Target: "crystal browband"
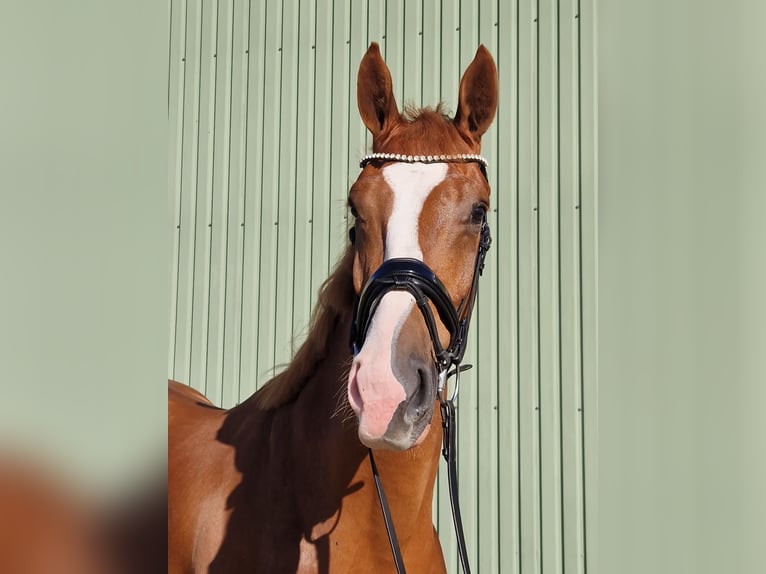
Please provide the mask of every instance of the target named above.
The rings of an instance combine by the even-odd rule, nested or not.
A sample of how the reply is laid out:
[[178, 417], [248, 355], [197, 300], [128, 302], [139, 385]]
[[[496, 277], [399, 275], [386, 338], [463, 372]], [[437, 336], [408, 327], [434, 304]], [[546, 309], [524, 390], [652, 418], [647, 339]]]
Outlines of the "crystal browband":
[[488, 162], [483, 156], [476, 154], [433, 155], [409, 155], [389, 153], [372, 153], [364, 156], [360, 162], [360, 168], [364, 168], [369, 163], [375, 161], [394, 161], [410, 163], [469, 163], [473, 162], [481, 164], [485, 170], [488, 166]]

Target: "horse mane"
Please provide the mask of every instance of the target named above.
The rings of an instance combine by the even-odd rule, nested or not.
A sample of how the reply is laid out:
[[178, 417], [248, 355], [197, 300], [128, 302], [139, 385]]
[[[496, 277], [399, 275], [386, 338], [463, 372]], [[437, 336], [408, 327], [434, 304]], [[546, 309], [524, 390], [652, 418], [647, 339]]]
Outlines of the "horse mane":
[[324, 282], [320, 288], [317, 302], [312, 312], [307, 338], [295, 354], [287, 369], [270, 380], [252, 397], [255, 403], [261, 410], [272, 410], [294, 400], [312, 375], [316, 373], [317, 365], [327, 357], [331, 347], [335, 342], [334, 336], [338, 326], [350, 312], [355, 294], [353, 283], [353, 269], [354, 251], [349, 245], [330, 276]]

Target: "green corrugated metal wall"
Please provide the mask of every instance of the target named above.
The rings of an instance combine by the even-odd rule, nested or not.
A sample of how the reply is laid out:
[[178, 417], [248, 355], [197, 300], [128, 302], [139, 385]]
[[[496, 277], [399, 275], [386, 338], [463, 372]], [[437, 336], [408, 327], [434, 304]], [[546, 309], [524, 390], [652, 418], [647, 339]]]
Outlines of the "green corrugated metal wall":
[[[491, 2], [318, 1], [292, 0], [259, 2], [172, 0], [169, 66], [170, 182], [175, 212], [175, 275], [172, 287], [169, 376], [198, 388], [219, 405], [230, 406], [250, 395], [287, 361], [304, 334], [314, 296], [346, 241], [345, 196], [370, 141], [356, 111], [355, 82], [358, 63], [371, 40], [379, 42], [392, 73], [398, 102], [427, 105], [442, 100], [454, 110], [459, 77], [480, 43], [487, 44], [499, 67], [501, 98], [497, 120], [483, 140], [493, 191], [490, 220], [495, 238], [483, 279], [466, 361], [477, 366], [464, 377], [459, 408], [460, 489], [469, 552], [476, 572], [583, 573], [593, 542], [584, 528], [594, 505], [595, 371], [595, 315], [595, 226], [593, 60], [593, 16], [590, 2], [495, 0]], [[458, 571], [445, 479], [440, 475], [435, 516], [451, 572]]]

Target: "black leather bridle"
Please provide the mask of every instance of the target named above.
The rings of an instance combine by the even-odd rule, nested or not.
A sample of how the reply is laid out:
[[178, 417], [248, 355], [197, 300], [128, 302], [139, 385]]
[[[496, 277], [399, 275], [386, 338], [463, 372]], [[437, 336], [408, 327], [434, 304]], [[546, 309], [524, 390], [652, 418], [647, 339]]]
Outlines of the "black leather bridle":
[[[477, 293], [479, 278], [483, 271], [485, 257], [491, 243], [490, 229], [485, 215], [482, 223], [471, 288], [468, 294], [456, 309], [447, 290], [436, 274], [421, 260], [409, 258], [394, 258], [384, 261], [368, 280], [355, 302], [350, 336], [352, 352], [356, 355], [361, 349], [374, 314], [384, 295], [391, 291], [405, 291], [411, 294], [423, 316], [431, 339], [439, 375], [438, 390], [443, 429], [443, 443], [442, 454], [447, 462], [450, 499], [460, 558], [464, 573], [470, 573], [458, 498], [456, 451], [456, 419], [454, 402], [458, 395], [460, 372], [470, 369], [470, 365], [461, 366], [467, 343], [468, 331]], [[391, 516], [371, 449], [369, 457], [397, 572], [402, 574], [406, 572]], [[431, 304], [435, 308], [440, 320], [451, 336], [445, 348], [441, 342]], [[486, 179], [486, 161], [478, 156], [461, 156], [460, 162], [478, 162]], [[455, 385], [452, 397], [445, 400], [444, 390], [448, 378], [454, 375]], [[448, 162], [453, 160], [441, 156], [432, 162]], [[369, 156], [361, 162], [361, 168], [371, 161]], [[354, 228], [349, 236], [354, 243]], [[393, 161], [414, 161], [410, 159], [394, 159]], [[425, 160], [427, 156], [416, 156]]]

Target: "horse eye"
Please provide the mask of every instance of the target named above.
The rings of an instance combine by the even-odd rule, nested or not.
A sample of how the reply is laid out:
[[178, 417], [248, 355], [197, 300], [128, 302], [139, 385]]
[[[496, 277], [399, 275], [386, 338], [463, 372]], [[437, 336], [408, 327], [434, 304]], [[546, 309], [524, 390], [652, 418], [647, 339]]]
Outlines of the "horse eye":
[[486, 216], [487, 210], [487, 206], [484, 204], [475, 204], [472, 209], [471, 218], [471, 224], [481, 224]]

